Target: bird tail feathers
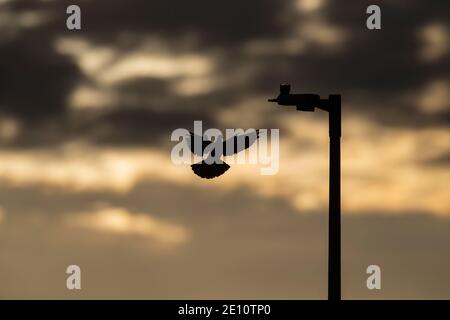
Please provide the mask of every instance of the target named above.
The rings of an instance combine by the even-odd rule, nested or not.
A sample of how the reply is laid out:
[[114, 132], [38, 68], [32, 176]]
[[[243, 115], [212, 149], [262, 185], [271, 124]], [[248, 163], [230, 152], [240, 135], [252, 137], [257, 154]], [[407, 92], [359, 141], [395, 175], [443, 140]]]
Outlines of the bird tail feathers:
[[220, 176], [226, 172], [230, 167], [229, 165], [224, 162], [220, 163], [216, 163], [208, 164], [204, 162], [206, 161], [202, 161], [191, 165], [191, 167], [194, 173], [202, 178], [211, 179]]

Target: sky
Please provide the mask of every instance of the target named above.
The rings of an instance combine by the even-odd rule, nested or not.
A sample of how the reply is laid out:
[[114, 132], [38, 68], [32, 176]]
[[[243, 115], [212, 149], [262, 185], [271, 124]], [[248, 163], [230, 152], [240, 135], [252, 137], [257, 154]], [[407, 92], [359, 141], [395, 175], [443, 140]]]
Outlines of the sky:
[[[324, 112], [301, 113], [266, 102], [277, 95], [280, 83], [289, 82], [295, 92], [342, 95], [342, 295], [344, 299], [450, 299], [450, 76], [450, 5], [448, 1], [380, 0], [382, 30], [370, 31], [366, 27], [368, 1], [288, 0], [207, 1], [81, 0], [0, 0], [0, 299], [327, 299], [328, 118]], [[277, 175], [261, 176], [259, 165], [234, 165], [222, 176], [212, 180], [199, 179], [187, 165], [175, 165], [170, 159], [172, 131], [179, 128], [193, 129], [195, 119], [203, 121], [204, 128], [275, 128], [280, 130], [280, 166]], [[66, 268], [73, 263], [82, 269], [82, 290], [66, 290]], [[66, 29], [66, 8], [72, 4], [80, 5], [82, 30]], [[382, 290], [367, 290], [367, 266], [381, 266]]]

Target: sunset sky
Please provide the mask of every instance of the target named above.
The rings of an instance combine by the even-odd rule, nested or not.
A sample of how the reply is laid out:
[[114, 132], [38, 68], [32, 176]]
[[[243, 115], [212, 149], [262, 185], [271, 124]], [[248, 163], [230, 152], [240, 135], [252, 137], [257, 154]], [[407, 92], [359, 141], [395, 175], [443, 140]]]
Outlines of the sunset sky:
[[[277, 95], [280, 82], [290, 82], [295, 92], [342, 95], [343, 111], [342, 162], [342, 294], [344, 299], [450, 299], [450, 3], [446, 1], [393, 0], [376, 2], [382, 9], [382, 30], [369, 31], [366, 27], [366, 9], [373, 1], [299, 0], [190, 0], [186, 1], [166, 0], [0, 0], [0, 299], [94, 299], [327, 299], [328, 118], [325, 112], [301, 113], [266, 102]], [[172, 130], [179, 128], [193, 129], [194, 120], [202, 120], [205, 128], [255, 128], [280, 129], [280, 167], [277, 175], [261, 176], [259, 165], [233, 165], [225, 175], [212, 180], [199, 179], [187, 165], [174, 165], [170, 159]], [[65, 285], [67, 265], [78, 264], [82, 271], [82, 291], [68, 291]], [[382, 290], [366, 289], [366, 268], [373, 264], [382, 267]], [[82, 30], [66, 30], [66, 7], [72, 4], [80, 5]]]

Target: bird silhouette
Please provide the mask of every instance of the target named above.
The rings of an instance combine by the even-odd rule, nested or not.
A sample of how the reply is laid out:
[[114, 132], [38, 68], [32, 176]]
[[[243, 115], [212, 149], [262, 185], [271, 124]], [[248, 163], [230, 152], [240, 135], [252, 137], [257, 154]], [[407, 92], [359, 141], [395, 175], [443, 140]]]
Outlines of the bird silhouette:
[[[226, 172], [231, 167], [222, 160], [218, 163], [217, 161], [213, 161], [213, 159], [219, 159], [224, 156], [230, 156], [238, 153], [250, 147], [259, 137], [259, 129], [254, 130], [247, 130], [251, 132], [240, 135], [235, 135], [227, 139], [222, 141], [222, 154], [215, 154], [217, 150], [215, 147], [207, 156], [208, 162], [204, 160], [191, 165], [193, 172], [201, 178], [210, 179], [220, 176]], [[191, 132], [187, 139], [192, 153], [203, 158], [205, 155], [205, 149], [213, 142]], [[195, 149], [195, 141], [202, 141], [201, 148]]]

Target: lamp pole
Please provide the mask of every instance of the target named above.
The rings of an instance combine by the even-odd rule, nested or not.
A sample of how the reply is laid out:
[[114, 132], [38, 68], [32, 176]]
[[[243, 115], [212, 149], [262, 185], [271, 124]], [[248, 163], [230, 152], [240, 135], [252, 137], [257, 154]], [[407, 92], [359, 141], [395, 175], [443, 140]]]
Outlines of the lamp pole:
[[341, 96], [337, 94], [329, 95], [329, 99], [321, 99], [319, 95], [315, 94], [290, 94], [290, 84], [282, 84], [280, 87], [280, 92], [277, 98], [267, 100], [270, 102], [275, 102], [283, 106], [296, 106], [297, 111], [306, 111], [313, 112], [315, 107], [328, 112], [329, 116], [329, 136], [330, 140], [329, 167], [329, 225], [328, 248], [328, 300], [333, 301], [339, 301], [341, 298], [341, 206], [340, 202], [341, 196], [340, 183], [340, 150], [341, 128]]

